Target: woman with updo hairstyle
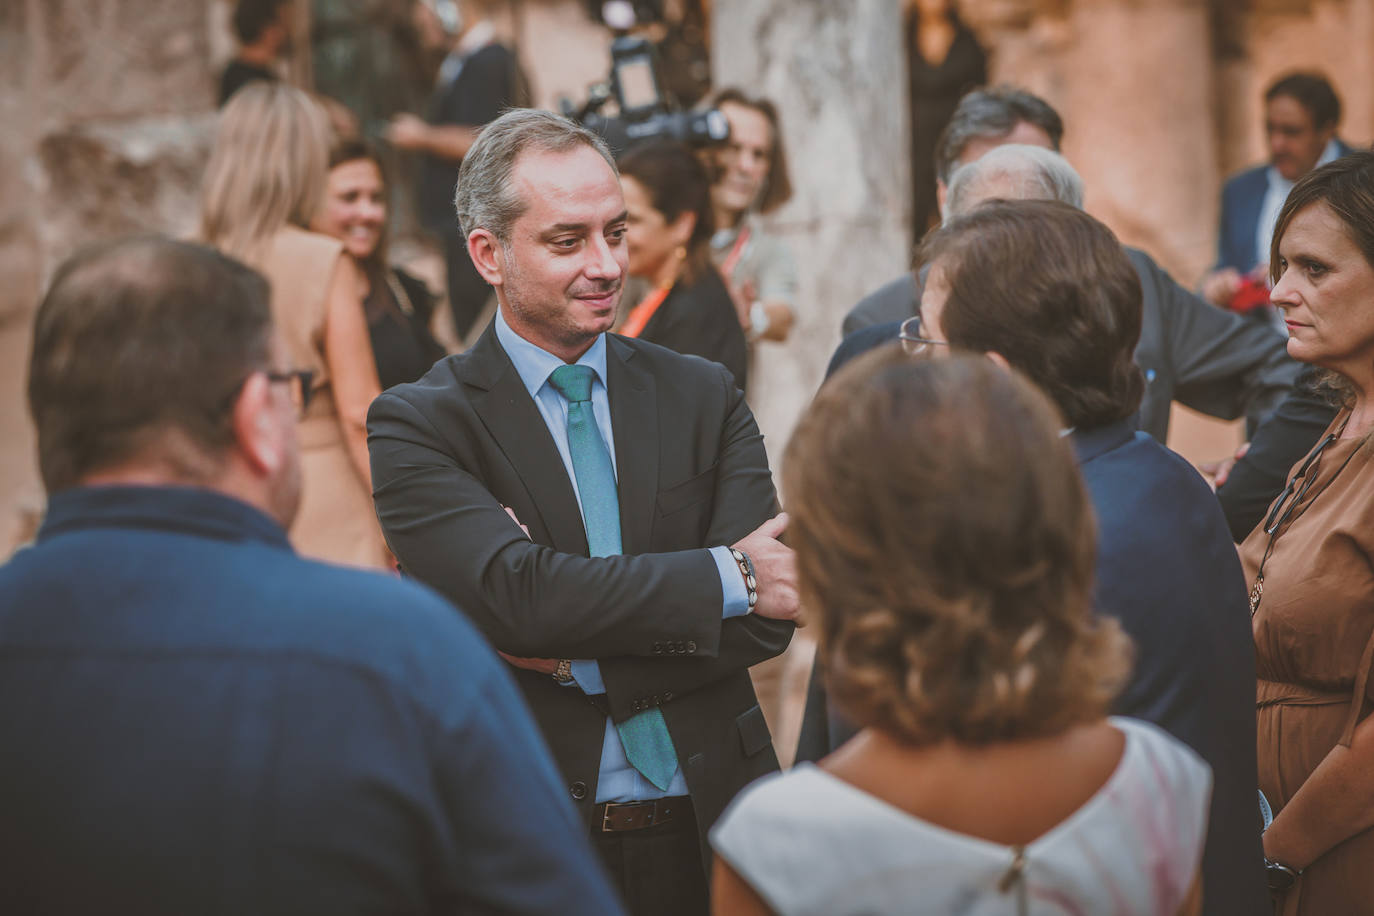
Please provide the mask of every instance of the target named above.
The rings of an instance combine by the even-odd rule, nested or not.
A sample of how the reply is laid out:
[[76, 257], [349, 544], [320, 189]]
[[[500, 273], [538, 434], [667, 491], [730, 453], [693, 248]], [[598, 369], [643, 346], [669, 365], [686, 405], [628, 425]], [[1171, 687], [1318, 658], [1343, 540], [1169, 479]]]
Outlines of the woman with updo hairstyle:
[[637, 337], [686, 354], [701, 356], [724, 366], [733, 374], [736, 386], [746, 389], [748, 352], [747, 343], [729, 291], [712, 262], [709, 247], [714, 225], [709, 177], [703, 164], [679, 142], [660, 140], [633, 147], [618, 162], [628, 215], [629, 275], [649, 281], [651, 291], [631, 310], [617, 331], [624, 336]]
[[370, 468], [366, 442], [366, 413], [380, 386], [360, 295], [364, 277], [339, 240], [309, 230], [325, 199], [333, 133], [326, 112], [304, 92], [284, 84], [257, 82], [238, 90], [224, 107], [202, 185], [200, 237], [209, 244], [263, 272], [271, 282], [271, 304], [277, 336], [293, 369], [309, 371], [313, 376], [300, 421], [301, 504], [288, 535], [296, 549], [306, 556], [342, 564], [378, 568], [392, 567], [371, 500]]
[[1166, 914], [1199, 912], [1198, 871], [1206, 825], [1209, 769], [1193, 752], [1149, 723], [1105, 716], [1129, 669], [1129, 642], [1115, 621], [1091, 613], [1095, 532], [1092, 509], [1056, 408], [1024, 379], [982, 358], [912, 361], [899, 352], [881, 351], [854, 362], [822, 389], [788, 445], [783, 467], [790, 543], [796, 549], [803, 608], [818, 625], [818, 657], [825, 665], [832, 698], [861, 731], [830, 757], [757, 782], [737, 798], [710, 835], [717, 857], [713, 902], [716, 914], [1061, 913]]

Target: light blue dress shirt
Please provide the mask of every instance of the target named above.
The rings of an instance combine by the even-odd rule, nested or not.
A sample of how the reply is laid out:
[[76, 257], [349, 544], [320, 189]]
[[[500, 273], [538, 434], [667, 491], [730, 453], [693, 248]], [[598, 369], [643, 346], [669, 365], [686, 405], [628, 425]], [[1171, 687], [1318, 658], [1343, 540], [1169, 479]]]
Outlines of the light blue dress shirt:
[[[495, 320], [496, 337], [512, 362], [548, 428], [581, 507], [581, 501], [567, 436], [568, 401], [547, 382], [549, 377], [564, 361], [523, 338], [511, 329], [498, 308]], [[595, 802], [626, 802], [689, 794], [680, 766], [666, 790], [659, 790], [630, 765], [611, 717], [607, 717]], [[616, 458], [606, 379], [606, 339], [603, 333], [576, 362], [594, 370], [591, 394], [594, 417], [615, 468]], [[709, 550], [716, 563], [722, 587], [724, 619], [749, 613], [747, 589], [727, 546], [716, 546]], [[573, 660], [572, 669], [575, 684], [590, 696], [606, 692], [596, 660]]]

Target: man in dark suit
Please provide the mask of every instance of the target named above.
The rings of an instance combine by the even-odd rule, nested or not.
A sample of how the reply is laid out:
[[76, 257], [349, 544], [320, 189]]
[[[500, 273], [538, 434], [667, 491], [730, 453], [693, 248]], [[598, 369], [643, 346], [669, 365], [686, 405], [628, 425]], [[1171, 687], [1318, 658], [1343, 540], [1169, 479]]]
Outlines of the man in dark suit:
[[0, 569], [0, 889], [0, 911], [11, 913], [265, 914], [442, 913], [620, 913], [518, 692], [499, 660], [462, 616], [427, 589], [375, 574], [302, 560], [285, 538], [299, 499], [298, 417], [308, 398], [310, 374], [290, 370], [272, 336], [268, 287], [264, 277], [206, 247], [158, 239], [135, 239], [81, 253], [61, 268], [37, 314], [28, 388], [50, 506], [37, 540]]
[[[1290, 390], [1302, 366], [1286, 355], [1286, 337], [1269, 327], [1217, 309], [1182, 287], [1145, 252], [1127, 247], [1127, 253], [1138, 272], [1144, 295], [1144, 323], [1135, 356], [1147, 379], [1139, 426], [1162, 443], [1167, 440], [1171, 401], [1177, 400], [1204, 414], [1224, 419], [1246, 416], [1252, 428], [1269, 415]], [[1063, 131], [1062, 121], [1050, 105], [1028, 93], [1003, 87], [973, 91], [962, 100], [941, 141], [937, 157], [938, 197], [946, 209], [954, 173], [997, 147], [1012, 144], [1057, 150]], [[925, 275], [908, 272], [860, 301], [845, 317], [842, 330], [846, 336], [875, 324], [900, 321], [913, 315]], [[1018, 185], [1000, 196], [1018, 199], [1027, 196]], [[1065, 198], [1052, 192], [1033, 196]]]
[[704, 834], [737, 790], [778, 765], [746, 669], [786, 648], [798, 604], [791, 551], [777, 541], [786, 517], [773, 518], [775, 496], [760, 434], [740, 391], [720, 366], [646, 343], [609, 335], [627, 265], [625, 204], [610, 154], [597, 136], [547, 111], [516, 110], [489, 124], [464, 158], [456, 203], [472, 262], [497, 292], [499, 314], [471, 351], [441, 362], [417, 383], [393, 388], [375, 402], [368, 418], [374, 495], [383, 529], [403, 569], [455, 600], [510, 660], [581, 813], [633, 912], [644, 914], [703, 913], [707, 906]]
[[1205, 297], [1219, 307], [1229, 304], [1247, 276], [1264, 283], [1270, 252], [1270, 244], [1277, 215], [1293, 184], [1308, 172], [1351, 151], [1336, 135], [1341, 113], [1340, 100], [1327, 79], [1319, 73], [1296, 73], [1285, 75], [1270, 86], [1265, 95], [1265, 134], [1271, 162], [1239, 172], [1225, 183], [1222, 194], [1218, 238], [1218, 257], [1215, 269], [1202, 284]]

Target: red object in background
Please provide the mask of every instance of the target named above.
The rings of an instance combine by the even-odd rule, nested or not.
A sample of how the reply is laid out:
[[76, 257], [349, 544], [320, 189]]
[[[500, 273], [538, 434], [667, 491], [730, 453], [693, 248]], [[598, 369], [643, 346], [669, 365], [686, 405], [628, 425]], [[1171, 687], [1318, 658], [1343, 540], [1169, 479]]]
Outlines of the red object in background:
[[1230, 310], [1242, 314], [1248, 313], [1260, 307], [1269, 305], [1271, 289], [1263, 279], [1246, 276], [1226, 307]]

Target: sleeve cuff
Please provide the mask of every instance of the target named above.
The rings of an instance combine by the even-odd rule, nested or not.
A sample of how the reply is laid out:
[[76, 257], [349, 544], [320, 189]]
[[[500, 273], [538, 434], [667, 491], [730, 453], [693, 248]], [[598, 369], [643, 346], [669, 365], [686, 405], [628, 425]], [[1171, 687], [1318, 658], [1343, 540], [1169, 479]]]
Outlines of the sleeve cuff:
[[604, 694], [606, 690], [597, 660], [578, 659], [571, 662], [571, 673], [575, 684], [582, 689], [585, 694], [590, 695]]
[[726, 619], [749, 614], [748, 593], [740, 569], [726, 546], [717, 546], [709, 550], [716, 563], [722, 586], [723, 600], [722, 618]]

